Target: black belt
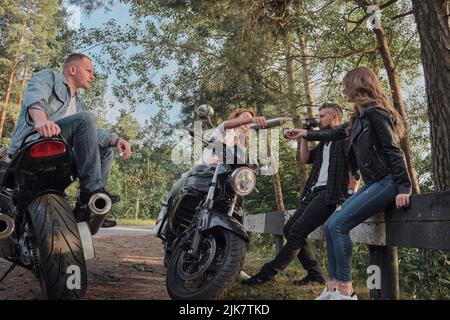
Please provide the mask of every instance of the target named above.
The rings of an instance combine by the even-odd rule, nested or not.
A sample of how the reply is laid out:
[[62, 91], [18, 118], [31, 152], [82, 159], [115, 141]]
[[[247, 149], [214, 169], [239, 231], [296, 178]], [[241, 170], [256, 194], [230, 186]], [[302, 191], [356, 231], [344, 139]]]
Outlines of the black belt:
[[327, 188], [326, 184], [325, 186], [321, 186], [315, 187], [312, 188], [312, 192], [318, 192], [326, 189]]

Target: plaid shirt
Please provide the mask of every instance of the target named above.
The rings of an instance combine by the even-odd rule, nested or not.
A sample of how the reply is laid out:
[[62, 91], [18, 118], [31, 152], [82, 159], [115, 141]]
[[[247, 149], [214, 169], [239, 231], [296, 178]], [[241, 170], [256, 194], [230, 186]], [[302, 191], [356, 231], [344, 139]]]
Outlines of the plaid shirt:
[[[326, 198], [326, 205], [334, 205], [342, 203], [346, 197], [348, 186], [348, 176], [349, 166], [347, 158], [347, 149], [348, 139], [344, 140], [337, 140], [332, 142], [330, 150]], [[307, 163], [309, 164], [313, 164], [311, 172], [302, 193], [301, 200], [302, 201], [309, 195], [312, 190], [311, 189], [317, 182], [322, 164], [323, 153], [323, 149], [326, 142], [322, 141], [314, 148], [310, 152], [310, 156]]]

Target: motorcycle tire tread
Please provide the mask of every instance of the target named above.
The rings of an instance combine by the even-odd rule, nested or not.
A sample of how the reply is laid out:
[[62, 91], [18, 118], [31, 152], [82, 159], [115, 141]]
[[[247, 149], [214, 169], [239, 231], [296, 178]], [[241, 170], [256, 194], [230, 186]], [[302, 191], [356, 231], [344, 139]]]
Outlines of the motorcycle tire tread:
[[228, 230], [220, 229], [226, 236], [230, 242], [230, 247], [231, 253], [227, 256], [228, 263], [207, 287], [200, 292], [193, 294], [188, 294], [184, 295], [171, 286], [176, 282], [176, 262], [181, 252], [181, 248], [179, 247], [175, 250], [171, 258], [167, 272], [166, 286], [169, 294], [172, 299], [189, 300], [221, 300], [226, 299], [228, 293], [242, 268], [244, 262], [246, 249], [245, 241], [239, 236]]
[[31, 202], [28, 209], [30, 228], [35, 239], [35, 246], [39, 251], [39, 262], [38, 271], [44, 298], [52, 300], [76, 300], [82, 298], [87, 288], [87, 272], [85, 259], [76, 220], [68, 203], [64, 198], [56, 194], [44, 194]]

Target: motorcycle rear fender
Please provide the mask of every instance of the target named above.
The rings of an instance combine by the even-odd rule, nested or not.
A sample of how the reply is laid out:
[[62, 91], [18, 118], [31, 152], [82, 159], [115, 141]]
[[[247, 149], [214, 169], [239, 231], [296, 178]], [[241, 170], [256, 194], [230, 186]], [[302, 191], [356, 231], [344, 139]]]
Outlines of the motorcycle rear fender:
[[236, 234], [242, 238], [247, 242], [249, 242], [249, 237], [246, 231], [240, 222], [235, 219], [223, 213], [213, 211], [209, 213], [210, 217], [208, 225], [203, 231], [210, 230], [217, 227], [227, 229], [231, 231]]

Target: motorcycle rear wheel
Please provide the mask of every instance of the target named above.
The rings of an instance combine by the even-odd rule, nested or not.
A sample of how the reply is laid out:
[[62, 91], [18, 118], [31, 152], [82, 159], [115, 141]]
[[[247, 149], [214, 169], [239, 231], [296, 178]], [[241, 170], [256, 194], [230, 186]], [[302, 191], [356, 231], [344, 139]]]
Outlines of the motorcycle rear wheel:
[[34, 253], [33, 262], [35, 271], [40, 281], [43, 298], [51, 300], [72, 300], [82, 298], [87, 288], [87, 272], [83, 249], [76, 221], [70, 206], [64, 198], [56, 194], [45, 194], [32, 201], [28, 207], [29, 220], [28, 225], [31, 236], [31, 241]]
[[[229, 230], [220, 228], [216, 228], [208, 233], [203, 235], [203, 239], [199, 249], [204, 255], [203, 264], [195, 266], [193, 262], [189, 266], [189, 259], [185, 248], [178, 246], [174, 252], [170, 260], [167, 272], [166, 283], [167, 290], [171, 298], [177, 300], [220, 300], [226, 298], [228, 292], [237, 276], [241, 270], [244, 262], [246, 249], [245, 242], [242, 238]], [[211, 252], [209, 257], [205, 251]], [[192, 270], [191, 274], [188, 270]]]

